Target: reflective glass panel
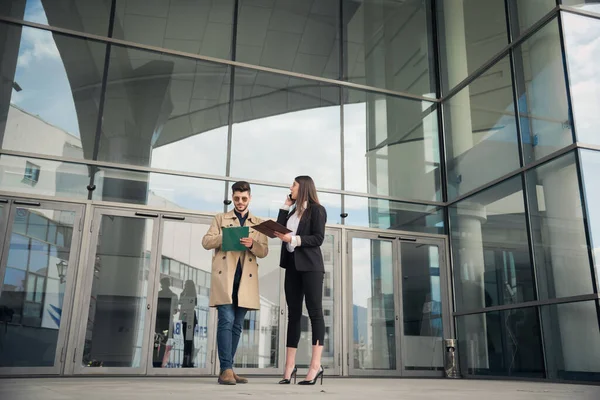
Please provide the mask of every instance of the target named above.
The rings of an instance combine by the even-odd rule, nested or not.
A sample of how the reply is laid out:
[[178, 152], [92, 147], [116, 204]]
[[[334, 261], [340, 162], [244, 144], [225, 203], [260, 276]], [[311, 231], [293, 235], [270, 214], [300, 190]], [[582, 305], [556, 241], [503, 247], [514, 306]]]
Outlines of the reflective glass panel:
[[[438, 2], [438, 36], [440, 40], [440, 56], [442, 75], [442, 87], [444, 94], [470, 75], [508, 44], [508, 40], [504, 0], [464, 0], [460, 1], [452, 0], [443, 0]], [[511, 79], [508, 73], [507, 79]]]
[[520, 120], [525, 162], [529, 163], [540, 159], [572, 143], [573, 139], [565, 82], [565, 78], [559, 32], [558, 22], [556, 18], [514, 50], [514, 60], [516, 69], [517, 81], [519, 116]]
[[570, 6], [580, 8], [587, 11], [596, 12], [600, 12], [600, 4], [598, 4], [598, 0], [561, 0], [561, 3], [566, 6]]
[[113, 46], [111, 54], [102, 129], [99, 145], [98, 160], [209, 174], [224, 175], [226, 166], [228, 109], [230, 78], [228, 66], [209, 63], [151, 52]]
[[201, 55], [227, 59], [231, 58], [231, 45], [234, 11], [234, 0], [200, 0], [166, 1], [117, 0], [113, 37], [133, 42]]
[[267, 257], [260, 259], [259, 264], [260, 310], [249, 311], [246, 315], [242, 333], [234, 361], [234, 368], [279, 368], [279, 347], [280, 333], [279, 326], [281, 315], [280, 291], [284, 289], [280, 286], [282, 270], [279, 266], [281, 246], [281, 241], [277, 239], [268, 239], [269, 250]]
[[534, 277], [530, 259], [521, 177], [518, 176], [466, 199], [450, 207], [451, 243], [453, 249], [456, 311], [463, 311], [535, 300]]
[[[87, 199], [88, 195], [87, 185], [89, 184], [89, 171], [87, 165], [79, 164], [4, 155], [0, 155], [0, 190], [19, 193], [21, 195], [32, 194], [65, 197], [80, 199]], [[33, 185], [28, 174], [28, 163], [35, 163], [38, 167], [38, 179]]]
[[350, 191], [420, 200], [441, 201], [441, 188], [437, 110], [433, 103], [417, 101], [354, 90], [344, 90], [344, 147], [345, 189]]
[[142, 367], [142, 352], [147, 351], [143, 346], [147, 313], [148, 279], [151, 255], [151, 241], [154, 221], [150, 219], [106, 215], [102, 215], [100, 223], [98, 242], [96, 247], [91, 289], [89, 297], [89, 310], [82, 363], [85, 367]]
[[352, 265], [352, 309], [353, 321], [351, 351], [351, 366], [356, 370], [396, 370], [396, 337], [395, 316], [397, 312], [395, 308], [394, 297], [394, 269], [393, 242], [388, 241], [357, 238], [353, 238], [351, 259]]
[[598, 320], [598, 303], [593, 301], [568, 303], [541, 307], [541, 315], [542, 319], [549, 378], [569, 380], [596, 381], [600, 378], [600, 358], [596, 356], [600, 353], [600, 330]]
[[600, 285], [600, 192], [600, 185], [597, 184], [598, 176], [600, 173], [600, 152], [589, 150], [580, 150], [580, 159], [583, 177], [584, 177], [584, 191], [586, 200], [588, 221], [588, 227], [593, 251], [596, 274], [596, 283]]
[[445, 116], [448, 192], [449, 200], [457, 197], [519, 168], [520, 166], [515, 113], [509, 58], [505, 57], [465, 88], [445, 102]]
[[444, 234], [445, 232], [443, 208], [435, 206], [397, 202], [388, 200], [353, 196], [344, 196], [344, 212], [348, 214], [344, 221], [345, 225], [367, 227], [381, 229], [388, 229], [438, 234]]
[[[20, 27], [0, 23], [0, 35], [3, 39], [0, 45], [0, 74], [4, 77], [0, 92], [0, 145], [3, 149], [79, 159], [91, 159], [93, 155], [95, 135], [98, 121], [100, 94], [106, 48], [104, 44], [75, 38], [29, 27]], [[36, 179], [35, 170], [30, 170], [30, 182], [35, 183]], [[62, 2], [46, 2], [54, 5]]]
[[155, 310], [156, 317], [152, 365], [156, 368], [208, 368], [210, 363], [209, 344], [209, 334], [215, 327], [211, 325], [209, 302], [210, 279], [200, 282], [197, 278], [197, 270], [211, 274], [212, 253], [205, 250], [198, 245], [209, 228], [208, 224], [168, 221], [164, 221], [161, 230], [162, 241], [161, 256], [162, 261], [170, 260], [170, 265], [177, 263], [183, 271], [177, 274], [173, 270], [160, 273], [158, 298]]
[[107, 37], [112, 0], [11, 0], [0, 2], [0, 15], [2, 15], [21, 20], [94, 34]]
[[96, 188], [93, 192], [93, 199], [114, 202], [119, 202], [154, 206], [158, 208], [197, 210], [207, 212], [222, 212], [225, 195], [225, 182], [191, 177], [105, 168], [97, 170], [95, 177]]
[[600, 20], [568, 13], [563, 13], [563, 27], [569, 73], [571, 95], [577, 140], [581, 142], [600, 145], [600, 137], [597, 133], [597, 128], [600, 124], [600, 114], [598, 110], [600, 106], [600, 81], [598, 77], [600, 73], [600, 67], [598, 62], [600, 58], [600, 43], [597, 39], [600, 35]]
[[400, 242], [400, 256], [402, 283], [402, 304], [404, 340], [403, 347], [403, 356], [404, 368], [408, 370], [443, 370], [443, 343], [442, 310], [440, 276], [440, 248], [436, 245], [420, 243]]
[[542, 350], [542, 340], [540, 331], [538, 310], [534, 307], [462, 316], [456, 318], [459, 358], [461, 365], [461, 372], [466, 374], [521, 377], [532, 378], [544, 378], [544, 360]]
[[338, 26], [339, 14], [339, 0], [283, 0], [273, 1], [239, 0], [239, 9], [236, 46], [236, 60], [246, 63], [335, 79], [339, 79], [339, 30]]
[[[0, 298], [0, 367], [54, 367], [59, 343], [59, 335], [65, 298], [66, 278], [69, 268], [69, 257], [75, 212], [38, 208], [25, 208], [19, 207], [14, 210], [14, 220], [8, 231], [11, 238], [8, 247], [8, 256]], [[45, 238], [41, 241], [29, 234], [21, 234], [16, 231], [34, 232], [40, 224], [48, 225], [50, 222], [60, 227], [69, 237], [68, 244], [60, 246], [56, 243], [56, 238]]]
[[297, 175], [310, 175], [314, 180], [317, 187], [339, 189], [341, 184], [340, 114], [339, 97], [339, 88], [315, 82], [267, 73], [235, 68], [235, 90], [234, 117], [230, 175], [236, 177], [290, 184]]
[[353, 82], [423, 96], [435, 97], [435, 86], [433, 48], [431, 25], [428, 21], [431, 17], [431, 1], [411, 0], [406, 1], [384, 0], [342, 0], [343, 29], [345, 38], [344, 77]]
[[519, 37], [526, 30], [536, 23], [556, 6], [557, 0], [509, 0], [508, 4], [509, 6], [510, 18], [513, 40]]
[[585, 231], [584, 221], [575, 155], [571, 153], [526, 173], [530, 218], [533, 236], [539, 299], [567, 297], [593, 293], [590, 262]]

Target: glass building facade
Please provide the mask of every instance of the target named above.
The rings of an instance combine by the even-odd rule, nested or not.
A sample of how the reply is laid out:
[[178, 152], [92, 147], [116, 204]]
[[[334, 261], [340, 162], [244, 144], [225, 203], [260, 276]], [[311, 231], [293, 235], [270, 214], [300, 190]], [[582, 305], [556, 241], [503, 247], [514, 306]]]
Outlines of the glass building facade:
[[[600, 112], [600, 40], [600, 2], [577, 0], [14, 0], [0, 1], [0, 375], [61, 374], [215, 375], [215, 312], [208, 307], [212, 255], [199, 246], [213, 214], [229, 210], [230, 184], [243, 179], [252, 183], [252, 213], [274, 219], [295, 175], [312, 175], [328, 213], [325, 258], [324, 316], [327, 324], [323, 364], [333, 376], [443, 376], [443, 339], [456, 338], [462, 376], [492, 376], [573, 381], [600, 381], [600, 208], [600, 192], [592, 175], [600, 169]], [[269, 256], [260, 262], [261, 309], [248, 314], [235, 366], [244, 373], [280, 374], [283, 366], [286, 319], [278, 241], [271, 240]], [[306, 309], [298, 365], [310, 362], [310, 327]]]

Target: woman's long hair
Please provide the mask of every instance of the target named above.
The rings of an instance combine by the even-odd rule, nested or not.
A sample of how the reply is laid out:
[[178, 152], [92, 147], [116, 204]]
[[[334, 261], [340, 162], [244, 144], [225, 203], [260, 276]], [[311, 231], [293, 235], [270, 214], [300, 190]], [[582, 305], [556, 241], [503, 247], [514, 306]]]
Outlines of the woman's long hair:
[[[294, 179], [299, 185], [298, 193], [296, 201], [296, 211], [298, 215], [302, 215], [307, 209], [310, 213], [310, 208], [312, 204], [320, 204], [318, 197], [316, 188], [315, 184], [313, 180], [310, 176], [299, 176]], [[304, 207], [306, 202], [306, 208]]]

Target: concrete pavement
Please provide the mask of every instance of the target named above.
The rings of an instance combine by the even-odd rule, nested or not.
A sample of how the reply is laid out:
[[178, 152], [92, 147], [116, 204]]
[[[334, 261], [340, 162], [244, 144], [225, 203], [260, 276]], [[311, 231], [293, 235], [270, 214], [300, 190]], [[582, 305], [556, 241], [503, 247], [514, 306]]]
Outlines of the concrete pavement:
[[299, 400], [303, 399], [348, 400], [428, 399], [445, 400], [520, 400], [539, 399], [600, 400], [600, 386], [528, 382], [467, 380], [421, 379], [375, 379], [325, 378], [323, 386], [276, 385], [278, 378], [251, 378], [250, 384], [233, 386], [221, 386], [216, 384], [216, 378], [125, 378], [30, 378], [0, 379], [0, 400], [70, 400], [74, 399], [97, 400], [107, 400], [210, 399], [276, 399]]

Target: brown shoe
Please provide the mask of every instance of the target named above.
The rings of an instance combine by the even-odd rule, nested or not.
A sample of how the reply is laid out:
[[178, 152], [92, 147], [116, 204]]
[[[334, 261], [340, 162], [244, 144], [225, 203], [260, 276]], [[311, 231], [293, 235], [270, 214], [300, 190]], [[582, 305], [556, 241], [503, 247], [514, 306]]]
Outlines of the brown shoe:
[[236, 382], [236, 383], [240, 384], [244, 384], [248, 383], [248, 379], [243, 377], [238, 376], [234, 371], [233, 374], [234, 378]]
[[234, 376], [233, 371], [232, 369], [227, 369], [220, 374], [218, 379], [218, 383], [224, 385], [236, 385], [236, 380]]

